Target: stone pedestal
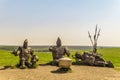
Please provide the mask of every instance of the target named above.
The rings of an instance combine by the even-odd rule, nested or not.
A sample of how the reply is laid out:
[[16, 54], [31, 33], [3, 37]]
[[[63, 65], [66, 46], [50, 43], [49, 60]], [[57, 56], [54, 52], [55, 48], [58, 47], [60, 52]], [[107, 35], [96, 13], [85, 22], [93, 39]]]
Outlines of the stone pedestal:
[[70, 58], [64, 57], [65, 58], [60, 58], [59, 61], [59, 67], [62, 68], [70, 68], [70, 67], [72, 64], [72, 60]]

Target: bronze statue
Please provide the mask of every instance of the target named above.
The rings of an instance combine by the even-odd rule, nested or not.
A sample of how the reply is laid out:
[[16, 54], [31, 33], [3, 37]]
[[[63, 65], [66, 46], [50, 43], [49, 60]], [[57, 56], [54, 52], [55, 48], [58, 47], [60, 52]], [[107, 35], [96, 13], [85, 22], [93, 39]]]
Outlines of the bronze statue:
[[64, 57], [66, 54], [69, 58], [70, 53], [67, 47], [62, 47], [61, 39], [58, 37], [56, 44], [56, 46], [51, 46], [49, 47], [49, 51], [53, 52], [52, 53], [53, 58], [53, 62], [57, 63], [59, 59]]
[[84, 52], [83, 54], [79, 54], [78, 52], [72, 57], [76, 59], [76, 63], [80, 63], [79, 62], [83, 64], [89, 65], [93, 66], [91, 65], [96, 66], [101, 66], [114, 67], [114, 66], [110, 61], [106, 61], [101, 57], [102, 56], [98, 54], [97, 49], [97, 41], [100, 35], [100, 30], [99, 28], [99, 32], [96, 24], [95, 33], [93, 37], [93, 40], [90, 33], [89, 34], [89, 30], [88, 33], [89, 37], [92, 44], [93, 49], [92, 52]]
[[38, 57], [39, 56], [37, 56], [33, 53], [31, 53], [31, 67], [34, 67], [35, 66], [37, 61], [39, 60]]
[[97, 66], [110, 67], [114, 67], [114, 65], [109, 61], [105, 61], [101, 56], [97, 54], [97, 55], [89, 52], [85, 52], [82, 54], [81, 54], [78, 52], [76, 52], [74, 56], [72, 57], [76, 59], [76, 63], [79, 63], [92, 66]]
[[12, 53], [16, 56], [19, 56], [20, 60], [19, 58], [19, 67], [22, 68], [31, 67], [32, 62], [31, 64], [29, 61], [30, 55], [33, 55], [33, 49], [32, 51], [30, 47], [28, 47], [28, 40], [26, 39], [23, 44], [23, 47], [18, 47], [18, 49], [13, 51]]

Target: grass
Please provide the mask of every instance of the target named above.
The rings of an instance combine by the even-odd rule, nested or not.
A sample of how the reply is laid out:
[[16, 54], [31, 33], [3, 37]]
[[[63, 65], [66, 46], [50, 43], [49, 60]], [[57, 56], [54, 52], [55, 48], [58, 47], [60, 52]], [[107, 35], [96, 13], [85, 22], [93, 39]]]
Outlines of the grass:
[[[120, 67], [120, 48], [104, 48], [102, 49], [98, 49], [98, 51], [106, 61], [110, 60], [114, 65], [116, 67]], [[0, 50], [0, 66], [12, 66], [16, 65], [19, 61], [19, 57], [17, 55], [17, 57], [10, 53], [10, 51], [2, 50]], [[52, 61], [52, 56], [51, 52], [35, 52], [35, 53], [39, 58], [39, 59], [38, 63], [41, 64], [50, 63], [48, 62]], [[74, 61], [72, 62], [76, 61], [72, 58], [72, 54], [73, 55], [76, 53], [74, 52], [78, 52], [77, 51], [81, 53], [85, 51], [82, 50], [73, 50], [69, 51], [71, 52], [70, 58]], [[87, 51], [89, 51], [88, 49]]]
[[105, 49], [100, 49], [97, 51], [101, 53], [99, 54], [102, 54], [103, 58], [108, 61], [110, 60], [114, 65], [116, 67], [120, 67], [120, 48], [103, 48]]
[[[14, 56], [13, 53], [12, 55], [10, 51], [2, 50], [0, 50], [0, 66], [13, 66], [19, 63], [19, 56]], [[51, 60], [52, 62], [52, 54], [49, 52], [35, 52], [35, 54], [39, 57], [39, 61], [36, 63], [41, 63], [41, 64], [50, 62]]]
[[52, 56], [51, 52], [37, 52], [35, 53], [39, 58], [39, 59], [38, 63], [45, 64], [46, 63], [50, 63], [48, 62], [52, 61]]
[[12, 56], [14, 55], [9, 52], [11, 51], [0, 50], [0, 66], [12, 66], [17, 64], [18, 62], [18, 58], [20, 57], [16, 56], [18, 57], [14, 56]]

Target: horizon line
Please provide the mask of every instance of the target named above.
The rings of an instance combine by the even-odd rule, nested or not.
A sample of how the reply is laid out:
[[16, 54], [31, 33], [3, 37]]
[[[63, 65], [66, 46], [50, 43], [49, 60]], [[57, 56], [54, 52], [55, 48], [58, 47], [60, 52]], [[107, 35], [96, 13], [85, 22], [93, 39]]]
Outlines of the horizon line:
[[[4, 45], [0, 45], [1, 46], [21, 46], [23, 45], [13, 44], [8, 44], [6, 45], [5, 43]], [[96, 47], [120, 47], [120, 46], [118, 46], [106, 45], [100, 46], [102, 45]], [[91, 47], [93, 46], [87, 45], [61, 45], [64, 46], [87, 46]], [[28, 45], [31, 46], [56, 46], [54, 45], [49, 45], [43, 44], [45, 45]]]

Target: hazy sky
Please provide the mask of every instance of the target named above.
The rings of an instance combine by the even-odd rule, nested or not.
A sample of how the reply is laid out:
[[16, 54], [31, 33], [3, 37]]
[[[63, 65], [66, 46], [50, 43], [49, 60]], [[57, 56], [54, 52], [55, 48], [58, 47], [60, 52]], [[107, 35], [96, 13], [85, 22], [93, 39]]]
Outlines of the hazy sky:
[[26, 37], [29, 41], [29, 45], [51, 45], [55, 44], [55, 42], [58, 36], [61, 37], [63, 45], [91, 45], [90, 41], [88, 37], [88, 29], [92, 34], [97, 23], [99, 28], [101, 28], [101, 34], [98, 41], [98, 45], [105, 46], [120, 46], [120, 0], [0, 0], [0, 45], [4, 45], [2, 44], [9, 45], [22, 45], [22, 43]]

